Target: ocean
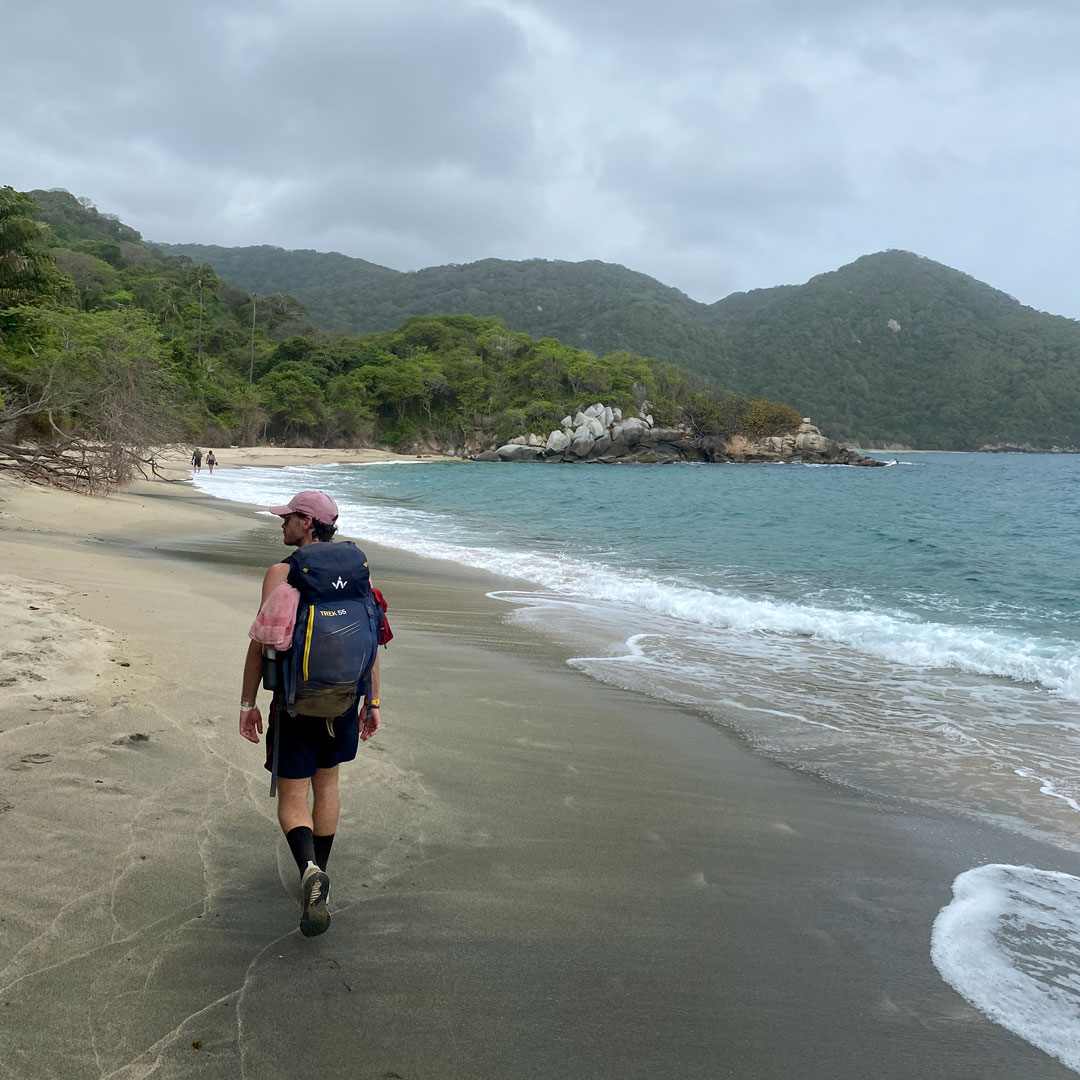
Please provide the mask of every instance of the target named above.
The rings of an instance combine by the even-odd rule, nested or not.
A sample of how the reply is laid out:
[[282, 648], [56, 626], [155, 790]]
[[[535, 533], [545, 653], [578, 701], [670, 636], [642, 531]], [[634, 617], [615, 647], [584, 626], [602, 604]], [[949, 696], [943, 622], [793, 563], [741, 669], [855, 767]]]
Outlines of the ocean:
[[[1080, 455], [882, 454], [886, 469], [801, 465], [564, 466], [427, 461], [224, 470], [196, 477], [195, 486], [212, 495], [266, 506], [309, 487], [325, 490], [339, 502], [341, 531], [348, 536], [492, 572], [505, 578], [506, 618], [563, 644], [571, 666], [599, 680], [683, 706], [718, 728], [736, 733], [763, 756], [904, 808], [967, 817], [1080, 854]], [[944, 979], [991, 1017], [1080, 1072], [1080, 879], [1049, 870], [989, 864], [961, 874], [926, 943]]]

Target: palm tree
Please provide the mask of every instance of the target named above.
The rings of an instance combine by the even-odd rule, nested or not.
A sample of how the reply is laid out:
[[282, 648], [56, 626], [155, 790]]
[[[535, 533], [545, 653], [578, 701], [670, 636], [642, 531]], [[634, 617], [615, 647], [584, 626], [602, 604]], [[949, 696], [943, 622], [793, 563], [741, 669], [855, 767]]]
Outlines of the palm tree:
[[205, 289], [216, 290], [221, 280], [210, 265], [203, 263], [191, 270], [191, 287], [198, 292], [199, 304], [198, 345], [198, 358], [201, 366], [202, 360], [203, 293]]
[[170, 292], [164, 295], [158, 313], [160, 321], [163, 326], [173, 323], [173, 331], [171, 337], [175, 338], [176, 326], [183, 326], [183, 313], [175, 294]]

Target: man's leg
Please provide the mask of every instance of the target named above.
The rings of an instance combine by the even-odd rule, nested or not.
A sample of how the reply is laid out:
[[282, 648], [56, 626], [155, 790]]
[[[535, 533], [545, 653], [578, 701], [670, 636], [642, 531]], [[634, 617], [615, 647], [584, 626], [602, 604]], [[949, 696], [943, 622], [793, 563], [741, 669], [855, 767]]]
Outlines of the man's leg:
[[287, 838], [293, 829], [302, 827], [312, 830], [313, 820], [308, 797], [311, 782], [310, 778], [294, 779], [278, 777], [277, 811], [280, 827]]
[[312, 786], [314, 793], [314, 804], [312, 813], [313, 827], [313, 843], [316, 861], [323, 871], [327, 870], [327, 865], [338, 822], [340, 806], [338, 766], [324, 769], [319, 769], [312, 778]]
[[323, 933], [329, 927], [330, 916], [326, 906], [330, 884], [329, 879], [317, 862], [312, 829], [313, 817], [308, 802], [308, 791], [314, 780], [278, 778], [278, 819], [301, 873], [303, 904], [300, 926], [302, 934], [310, 937]]

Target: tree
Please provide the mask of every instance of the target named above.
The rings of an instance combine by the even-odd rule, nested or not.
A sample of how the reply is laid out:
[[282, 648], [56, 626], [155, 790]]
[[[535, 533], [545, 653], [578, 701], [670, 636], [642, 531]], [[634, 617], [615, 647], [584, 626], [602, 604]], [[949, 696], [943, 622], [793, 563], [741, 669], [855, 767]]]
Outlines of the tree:
[[33, 199], [9, 186], [0, 187], [0, 309], [11, 307], [57, 293], [63, 284], [47, 248], [49, 232], [47, 227], [34, 219], [37, 209]]
[[290, 364], [277, 367], [259, 380], [259, 392], [261, 401], [285, 435], [290, 437], [302, 428], [312, 428], [322, 419], [325, 404], [323, 394], [316, 377], [317, 372], [305, 364]]
[[159, 364], [159, 339], [149, 315], [141, 311], [117, 310], [82, 313], [74, 310], [20, 307], [19, 334], [0, 359], [0, 467], [34, 482], [69, 487], [92, 492], [109, 490], [154, 467], [155, 450], [183, 436], [180, 383]]
[[82, 310], [88, 310], [99, 305], [102, 299], [116, 288], [117, 273], [109, 264], [87, 253], [61, 248], [54, 250], [53, 255], [58, 269], [70, 277], [75, 286], [77, 303]]
[[202, 366], [204, 289], [215, 292], [220, 283], [220, 279], [209, 264], [203, 263], [192, 269], [190, 280], [193, 290], [197, 291], [199, 307], [198, 328], [198, 358], [200, 366]]
[[370, 388], [370, 393], [379, 401], [380, 405], [393, 408], [399, 422], [404, 420], [409, 403], [424, 393], [425, 381], [425, 371], [423, 365], [416, 360], [402, 359], [393, 364], [377, 366], [366, 366], [358, 369], [358, 375]]

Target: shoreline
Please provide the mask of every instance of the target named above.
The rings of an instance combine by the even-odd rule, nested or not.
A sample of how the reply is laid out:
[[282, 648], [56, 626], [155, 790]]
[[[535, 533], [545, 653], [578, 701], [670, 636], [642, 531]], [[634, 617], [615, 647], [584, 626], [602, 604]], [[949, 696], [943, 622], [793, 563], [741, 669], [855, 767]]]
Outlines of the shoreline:
[[183, 485], [151, 480], [107, 499], [0, 486], [0, 542], [5, 570], [27, 592], [5, 592], [5, 612], [18, 613], [17, 706], [1, 723], [0, 864], [9, 887], [0, 907], [0, 1060], [12, 1077], [149, 1074], [292, 1077], [313, 1067], [325, 1076], [437, 1077], [861, 1077], [1065, 1077], [1074, 1073], [973, 1010], [939, 978], [929, 959], [929, 929], [958, 872], [995, 860], [1077, 872], [1076, 858], [981, 825], [898, 809], [760, 759], [736, 737], [682, 710], [603, 685], [567, 667], [560, 649], [505, 619], [507, 605], [484, 594], [504, 578], [366, 543], [397, 636], [384, 656], [385, 728], [342, 773], [343, 817], [332, 865], [334, 923], [326, 937], [306, 942], [296, 933], [295, 870], [275, 824], [259, 753], [235, 733], [240, 667], [262, 570], [283, 553], [275, 523]]

